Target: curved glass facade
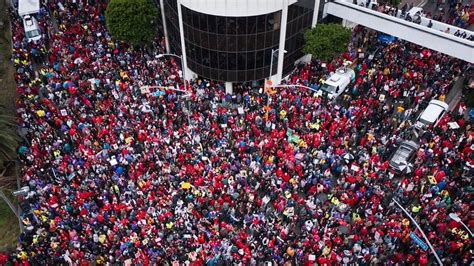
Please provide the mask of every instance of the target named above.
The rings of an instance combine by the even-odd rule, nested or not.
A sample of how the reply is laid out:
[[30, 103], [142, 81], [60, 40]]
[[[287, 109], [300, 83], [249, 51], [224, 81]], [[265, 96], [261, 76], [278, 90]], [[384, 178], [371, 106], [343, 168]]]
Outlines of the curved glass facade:
[[[295, 61], [304, 56], [303, 50], [304, 42], [304, 33], [307, 29], [311, 28], [314, 10], [314, 0], [300, 0], [290, 6], [289, 5], [288, 13], [286, 35], [285, 48], [288, 52], [285, 56], [284, 60], [283, 71], [284, 76], [289, 73], [294, 69], [294, 65]], [[323, 11], [323, 8], [319, 9]]]
[[[281, 22], [281, 11], [258, 16], [238, 17], [215, 16], [200, 13], [181, 5], [183, 20], [183, 25], [188, 67], [197, 74], [202, 77], [218, 81], [226, 81], [239, 83], [262, 80], [270, 75], [270, 65], [272, 50], [279, 48], [279, 41]], [[304, 43], [304, 31], [311, 27], [315, 1], [311, 0], [299, 0], [288, 7], [288, 14], [286, 32], [285, 48], [287, 52], [284, 57], [283, 70], [283, 77], [293, 70], [295, 61], [304, 55], [302, 51]], [[182, 51], [180, 35], [177, 0], [163, 0], [169, 41], [171, 52], [180, 55]], [[274, 53], [272, 75], [276, 74], [278, 62], [278, 53]], [[158, 6], [159, 0], [155, 0]]]
[[[190, 69], [200, 76], [214, 80], [236, 82], [243, 82], [253, 80], [261, 80], [270, 75], [270, 65], [272, 49], [278, 49], [280, 31], [281, 11], [264, 15], [244, 17], [232, 17], [216, 16], [199, 13], [182, 6], [184, 34], [186, 45], [187, 64]], [[275, 56], [273, 64], [273, 75], [277, 70], [277, 61]]]

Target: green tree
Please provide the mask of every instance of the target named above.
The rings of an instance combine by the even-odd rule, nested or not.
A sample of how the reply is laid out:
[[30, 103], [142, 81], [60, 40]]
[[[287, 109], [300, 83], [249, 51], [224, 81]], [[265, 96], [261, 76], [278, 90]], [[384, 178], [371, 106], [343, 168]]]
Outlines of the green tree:
[[312, 54], [316, 58], [326, 61], [332, 60], [335, 56], [348, 50], [348, 44], [351, 38], [351, 30], [339, 24], [331, 23], [329, 24], [318, 24], [313, 28], [306, 31], [304, 35], [305, 41], [304, 52], [307, 54]]
[[105, 12], [107, 27], [110, 33], [115, 39], [129, 43], [132, 45], [137, 46], [144, 45], [151, 42], [156, 35], [156, 24], [158, 13], [157, 9], [152, 1], [153, 0], [111, 0], [109, 3]]
[[387, 1], [390, 2], [388, 3], [395, 7], [399, 5], [400, 5], [401, 1], [402, 0], [391, 0]]
[[5, 114], [4, 109], [0, 115], [0, 169], [4, 168], [6, 164], [16, 158], [16, 152], [19, 142], [19, 138], [15, 131], [16, 124], [14, 118], [14, 117]]

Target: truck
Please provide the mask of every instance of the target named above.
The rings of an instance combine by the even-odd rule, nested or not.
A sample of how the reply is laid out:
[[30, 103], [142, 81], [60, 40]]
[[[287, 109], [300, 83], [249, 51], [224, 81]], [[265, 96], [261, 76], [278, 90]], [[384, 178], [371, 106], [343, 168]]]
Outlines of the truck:
[[22, 19], [26, 37], [28, 41], [36, 41], [41, 39], [41, 32], [37, 21], [33, 14], [40, 13], [40, 0], [19, 0], [18, 5], [18, 14]]
[[24, 17], [26, 15], [30, 15], [34, 14], [39, 13], [40, 9], [40, 1], [38, 0], [19, 0], [18, 5], [18, 13], [20, 17]]
[[323, 90], [323, 95], [326, 95], [330, 100], [334, 100], [347, 89], [348, 85], [355, 79], [355, 74], [354, 70], [347, 66], [345, 66], [336, 70], [324, 83], [321, 87], [322, 92]]

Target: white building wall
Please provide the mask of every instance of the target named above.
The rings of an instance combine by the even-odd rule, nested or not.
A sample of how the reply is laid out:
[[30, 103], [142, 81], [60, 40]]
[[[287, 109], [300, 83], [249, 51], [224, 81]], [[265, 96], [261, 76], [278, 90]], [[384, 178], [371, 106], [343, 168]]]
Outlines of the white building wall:
[[[433, 28], [427, 27], [429, 19], [422, 19], [422, 23], [418, 24], [372, 10], [339, 0], [335, 0], [334, 2], [330, 2], [325, 5], [325, 10], [327, 7], [327, 13], [373, 29], [382, 32], [392, 35], [405, 40], [440, 52], [469, 62], [474, 64], [474, 42], [454, 36], [453, 34], [456, 30], [455, 26], [433, 21]], [[449, 27], [451, 29], [449, 34], [442, 31]], [[474, 33], [467, 30], [461, 30], [461, 32], [466, 31], [468, 35]]]
[[284, 4], [290, 5], [298, 1], [296, 0], [181, 0], [181, 3], [188, 8], [195, 11], [206, 14], [220, 16], [240, 17], [260, 15], [271, 13], [281, 10]]

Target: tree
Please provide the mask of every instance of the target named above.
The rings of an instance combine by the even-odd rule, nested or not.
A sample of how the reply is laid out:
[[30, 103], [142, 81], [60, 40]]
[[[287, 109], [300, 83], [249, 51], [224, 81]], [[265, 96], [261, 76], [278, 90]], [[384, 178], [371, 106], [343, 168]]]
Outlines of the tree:
[[152, 1], [153, 0], [111, 0], [109, 3], [105, 12], [106, 20], [106, 25], [110, 33], [115, 39], [129, 43], [135, 46], [140, 46], [151, 42], [156, 35], [156, 31], [155, 24], [157, 19], [158, 13], [157, 9]]
[[3, 169], [6, 163], [10, 162], [16, 158], [16, 152], [19, 142], [19, 138], [15, 131], [16, 124], [13, 116], [5, 114], [2, 110], [2, 114], [0, 116], [0, 169]]
[[400, 5], [401, 1], [402, 0], [389, 0], [388, 3], [395, 7]]
[[315, 57], [324, 61], [328, 61], [332, 60], [335, 56], [348, 50], [348, 44], [351, 38], [351, 30], [339, 24], [331, 23], [329, 24], [318, 24], [313, 28], [306, 31], [304, 35], [305, 41], [304, 52], [307, 54], [311, 54]]

